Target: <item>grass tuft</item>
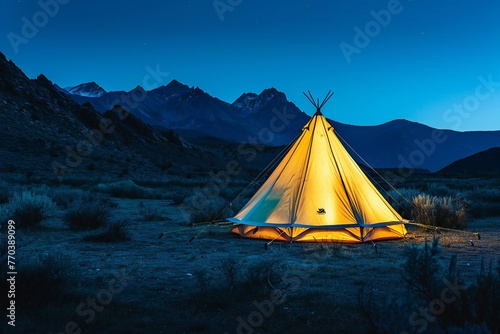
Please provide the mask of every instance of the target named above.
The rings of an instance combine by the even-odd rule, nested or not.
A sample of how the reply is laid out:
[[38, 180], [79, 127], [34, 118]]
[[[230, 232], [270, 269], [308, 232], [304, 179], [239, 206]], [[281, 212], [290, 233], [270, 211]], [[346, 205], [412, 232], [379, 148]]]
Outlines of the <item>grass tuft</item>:
[[71, 230], [87, 230], [96, 229], [108, 223], [111, 216], [111, 210], [107, 204], [99, 201], [83, 201], [80, 200], [73, 202], [72, 206], [68, 209], [64, 215], [64, 220]]
[[5, 208], [8, 216], [12, 218], [16, 223], [18, 227], [26, 227], [31, 228], [38, 225], [48, 216], [53, 213], [56, 206], [52, 199], [44, 195], [35, 194], [29, 191], [16, 192], [10, 199]]
[[103, 232], [91, 235], [86, 236], [85, 239], [87, 241], [109, 243], [127, 241], [131, 239], [127, 228], [131, 222], [127, 219], [121, 219], [108, 223], [106, 228]]

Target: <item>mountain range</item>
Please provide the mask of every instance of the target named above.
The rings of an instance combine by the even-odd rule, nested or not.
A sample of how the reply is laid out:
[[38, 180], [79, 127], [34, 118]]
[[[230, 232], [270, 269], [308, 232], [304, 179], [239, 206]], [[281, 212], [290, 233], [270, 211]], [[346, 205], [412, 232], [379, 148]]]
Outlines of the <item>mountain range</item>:
[[[72, 99], [79, 103], [91, 103], [97, 111], [103, 112], [112, 108], [114, 104], [127, 104], [126, 108], [147, 124], [170, 129], [188, 138], [211, 137], [239, 143], [247, 142], [268, 145], [284, 145], [289, 143], [298, 135], [310, 116], [303, 112], [293, 103], [287, 100], [286, 95], [273, 88], [263, 90], [260, 94], [252, 93], [244, 93], [231, 104], [210, 95], [197, 87], [190, 87], [174, 80], [167, 85], [148, 91], [139, 86], [130, 91], [108, 92], [96, 97], [90, 97], [96, 91], [101, 92], [106, 91], [93, 83], [85, 84], [67, 89]], [[450, 130], [438, 130], [422, 124], [405, 120], [395, 120], [381, 125], [367, 126], [349, 125], [329, 120], [349, 151], [358, 162], [377, 168], [401, 168], [424, 169], [436, 171], [459, 159], [493, 147], [500, 146], [500, 131], [479, 131], [461, 132]], [[88, 92], [73, 93], [86, 84], [89, 88]]]
[[[267, 89], [259, 94], [249, 93], [244, 94], [233, 103], [228, 103], [214, 97], [197, 87], [190, 87], [174, 80], [167, 85], [148, 91], [139, 86], [130, 91], [120, 91], [104, 93], [98, 96], [91, 96], [98, 92], [106, 92], [94, 83], [88, 83], [73, 87], [66, 88], [72, 99], [81, 104], [88, 102], [92, 104], [96, 110], [103, 112], [112, 108], [115, 104], [119, 104], [148, 124], [173, 130], [189, 137], [213, 137], [236, 142], [256, 142], [267, 145], [282, 145], [287, 144], [293, 139], [309, 117], [286, 99], [286, 95], [273, 88]], [[82, 87], [89, 87], [88, 91], [82, 90]], [[274, 131], [268, 131], [272, 126]]]
[[[197, 167], [192, 161], [200, 161], [215, 168], [223, 168], [225, 163], [208, 152], [198, 149], [178, 135], [171, 131], [155, 128], [145, 123], [121, 107], [117, 106], [102, 113], [98, 112], [88, 103], [81, 105], [72, 100], [66, 91], [55, 85], [43, 75], [31, 80], [11, 61], [7, 60], [0, 52], [0, 157], [0, 171], [44, 178], [48, 176], [62, 181], [89, 176], [99, 179], [130, 175], [139, 175], [143, 178], [156, 178], [160, 175], [182, 175], [193, 172]], [[77, 90], [83, 94], [87, 92]]]
[[465, 177], [490, 176], [496, 176], [500, 175], [500, 147], [495, 147], [472, 155], [468, 157], [458, 160], [447, 166], [438, 172], [441, 174]]
[[[42, 75], [35, 79], [29, 79], [15, 64], [0, 53], [0, 149], [1, 153], [0, 170], [47, 171], [57, 164], [68, 166], [69, 170], [82, 170], [71, 166], [78, 159], [87, 171], [96, 171], [100, 176], [124, 164], [144, 174], [156, 174], [159, 169], [188, 174], [201, 168], [194, 161], [216, 168], [224, 168], [225, 161], [232, 158], [239, 159], [246, 168], [259, 168], [281, 148], [265, 149], [261, 147], [288, 144], [297, 136], [310, 117], [287, 99], [285, 94], [271, 87], [259, 93], [245, 93], [231, 103], [215, 98], [198, 87], [190, 87], [175, 80], [164, 86], [148, 91], [139, 86], [130, 91], [108, 92], [94, 82], [63, 89]], [[367, 126], [350, 125], [329, 120], [346, 147], [359, 163], [377, 168], [398, 168], [437, 171], [456, 161], [493, 147], [500, 147], [500, 131], [482, 131], [462, 132], [434, 129], [425, 125], [405, 120], [395, 120], [381, 125]], [[93, 138], [88, 134], [105, 126], [111, 121], [112, 133], [102, 133], [97, 144], [87, 148], [80, 146]], [[259, 161], [247, 161], [245, 152], [260, 151]], [[75, 156], [76, 150], [86, 156]]]

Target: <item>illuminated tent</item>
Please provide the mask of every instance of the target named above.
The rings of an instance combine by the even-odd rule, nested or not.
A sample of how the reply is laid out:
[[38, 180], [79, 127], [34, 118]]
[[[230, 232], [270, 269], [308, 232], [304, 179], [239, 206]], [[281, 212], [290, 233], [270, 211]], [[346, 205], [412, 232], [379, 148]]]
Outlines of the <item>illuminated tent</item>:
[[244, 207], [234, 217], [226, 219], [234, 224], [232, 231], [244, 237], [271, 240], [313, 242], [337, 242], [356, 243], [369, 241], [402, 238], [406, 234], [405, 221], [401, 217], [382, 196], [342, 145], [334, 129], [321, 113], [321, 109], [333, 93], [327, 95], [321, 104], [315, 102], [310, 93], [308, 98], [315, 106], [317, 111], [303, 128], [302, 132], [292, 145], [284, 157], [266, 181]]

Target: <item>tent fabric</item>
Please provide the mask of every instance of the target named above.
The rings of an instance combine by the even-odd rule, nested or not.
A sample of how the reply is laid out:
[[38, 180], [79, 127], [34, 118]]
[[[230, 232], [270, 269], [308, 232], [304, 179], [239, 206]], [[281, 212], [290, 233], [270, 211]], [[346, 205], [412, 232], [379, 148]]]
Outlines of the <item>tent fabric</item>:
[[271, 240], [317, 242], [341, 242], [356, 243], [369, 241], [402, 238], [406, 233], [403, 219], [383, 197], [342, 145], [333, 128], [319, 110], [303, 128], [301, 134], [269, 177], [238, 214], [226, 220], [235, 223], [232, 231], [244, 237]]

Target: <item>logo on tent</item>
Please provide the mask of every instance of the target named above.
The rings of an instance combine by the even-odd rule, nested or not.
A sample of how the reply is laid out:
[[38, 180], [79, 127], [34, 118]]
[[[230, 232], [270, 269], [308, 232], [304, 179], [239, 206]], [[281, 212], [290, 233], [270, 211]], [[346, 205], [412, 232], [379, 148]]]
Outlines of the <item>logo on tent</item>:
[[323, 209], [325, 208], [318, 208], [317, 213], [320, 214], [324, 214], [327, 212]]

